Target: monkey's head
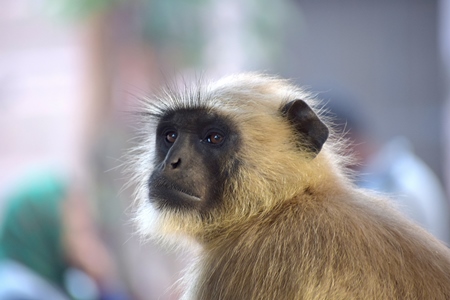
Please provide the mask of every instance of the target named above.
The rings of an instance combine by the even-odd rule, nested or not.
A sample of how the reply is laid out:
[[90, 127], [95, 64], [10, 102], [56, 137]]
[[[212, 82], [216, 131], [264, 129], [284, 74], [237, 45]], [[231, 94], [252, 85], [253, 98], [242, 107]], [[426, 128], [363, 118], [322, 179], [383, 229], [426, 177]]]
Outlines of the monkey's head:
[[284, 80], [253, 74], [244, 74], [225, 78], [214, 83], [204, 84], [191, 88], [186, 88], [184, 92], [165, 92], [157, 99], [146, 104], [144, 119], [149, 126], [143, 127], [146, 138], [139, 148], [136, 176], [139, 182], [138, 194], [139, 204], [138, 220], [144, 233], [152, 232], [166, 237], [170, 234], [189, 236], [200, 241], [216, 229], [244, 221], [253, 216], [264, 213], [274, 206], [295, 198], [319, 184], [317, 177], [327, 177], [323, 171], [326, 157], [324, 144], [329, 134], [328, 128], [315, 113], [315, 104], [306, 93]]

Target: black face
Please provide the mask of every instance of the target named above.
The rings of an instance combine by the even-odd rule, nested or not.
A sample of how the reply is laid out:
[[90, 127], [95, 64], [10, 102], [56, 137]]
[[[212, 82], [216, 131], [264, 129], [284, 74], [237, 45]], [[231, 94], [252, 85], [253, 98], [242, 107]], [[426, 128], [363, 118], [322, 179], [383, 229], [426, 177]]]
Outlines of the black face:
[[187, 210], [194, 209], [205, 212], [214, 207], [221, 201], [226, 179], [236, 172], [238, 162], [235, 155], [239, 147], [238, 135], [231, 122], [227, 119], [202, 109], [186, 109], [169, 113], [161, 119], [157, 127], [155, 168], [149, 180], [150, 201], [155, 204], [158, 209], [166, 209]]

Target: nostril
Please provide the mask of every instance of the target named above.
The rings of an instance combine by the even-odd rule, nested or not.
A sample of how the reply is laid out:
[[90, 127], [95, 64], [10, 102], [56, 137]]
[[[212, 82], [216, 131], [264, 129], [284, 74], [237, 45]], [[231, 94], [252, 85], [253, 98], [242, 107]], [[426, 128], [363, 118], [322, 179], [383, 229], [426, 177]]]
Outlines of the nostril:
[[179, 167], [180, 163], [181, 163], [181, 159], [179, 158], [177, 159], [172, 162], [171, 163], [172, 168], [175, 169], [178, 167]]

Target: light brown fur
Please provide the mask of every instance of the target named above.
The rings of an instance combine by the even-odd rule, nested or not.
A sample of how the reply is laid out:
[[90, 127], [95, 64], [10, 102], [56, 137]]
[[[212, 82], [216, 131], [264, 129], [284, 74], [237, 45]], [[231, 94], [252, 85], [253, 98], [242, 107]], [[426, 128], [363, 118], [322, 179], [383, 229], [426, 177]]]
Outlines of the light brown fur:
[[[201, 246], [201, 253], [186, 282], [187, 292], [185, 298], [209, 299], [450, 299], [450, 253], [445, 245], [392, 209], [386, 200], [354, 186], [342, 165], [346, 158], [340, 154], [342, 146], [336, 137], [330, 137], [316, 158], [306, 151], [298, 151], [303, 145], [295, 142], [296, 136], [289, 123], [280, 116], [279, 109], [282, 104], [295, 99], [303, 99], [319, 114], [317, 103], [308, 94], [283, 80], [254, 74], [246, 74], [229, 77], [214, 83], [202, 85], [182, 93], [164, 93], [157, 102], [149, 103], [145, 111], [151, 115], [157, 115], [165, 110], [186, 107], [206, 106], [232, 119], [238, 126], [242, 142], [238, 155], [241, 162], [237, 175], [225, 183], [224, 203], [205, 217], [195, 213], [157, 212], [148, 204], [146, 182], [151, 171], [152, 136], [138, 149], [136, 179], [140, 183], [137, 196], [140, 201], [138, 220], [141, 232], [165, 241], [176, 242], [182, 237]], [[144, 134], [148, 135], [153, 129], [145, 127]]]

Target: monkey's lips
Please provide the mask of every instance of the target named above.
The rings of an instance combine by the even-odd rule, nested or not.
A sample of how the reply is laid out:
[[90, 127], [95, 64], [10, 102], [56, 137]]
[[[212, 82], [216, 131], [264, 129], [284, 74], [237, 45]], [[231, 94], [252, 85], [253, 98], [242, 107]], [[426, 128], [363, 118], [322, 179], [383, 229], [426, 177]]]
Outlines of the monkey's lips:
[[172, 188], [172, 192], [173, 192], [179, 195], [180, 197], [184, 197], [194, 201], [201, 201], [201, 198], [186, 191], [181, 189], [176, 188]]
[[161, 207], [177, 207], [182, 208], [195, 207], [196, 203], [202, 202], [202, 198], [195, 193], [186, 188], [182, 187], [163, 177], [153, 177], [149, 183], [149, 198], [150, 202], [157, 204]]

